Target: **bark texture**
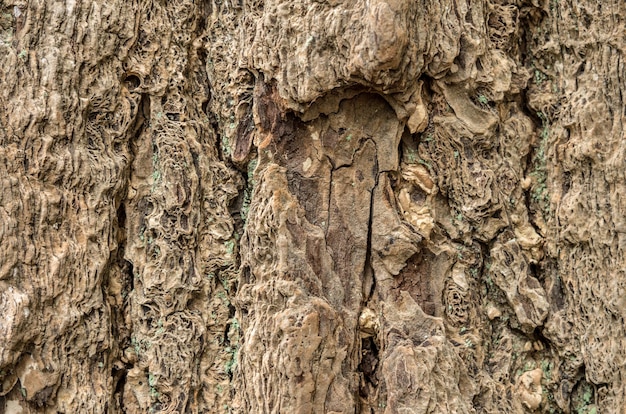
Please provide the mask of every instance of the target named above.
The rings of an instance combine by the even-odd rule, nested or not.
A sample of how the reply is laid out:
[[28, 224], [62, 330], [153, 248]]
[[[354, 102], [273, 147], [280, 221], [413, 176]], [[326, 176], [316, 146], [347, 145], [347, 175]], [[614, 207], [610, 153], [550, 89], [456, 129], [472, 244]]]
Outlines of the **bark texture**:
[[444, 413], [626, 413], [626, 262], [626, 189], [625, 92], [626, 4], [621, 0], [83, 0], [0, 0], [0, 412], [13, 413]]

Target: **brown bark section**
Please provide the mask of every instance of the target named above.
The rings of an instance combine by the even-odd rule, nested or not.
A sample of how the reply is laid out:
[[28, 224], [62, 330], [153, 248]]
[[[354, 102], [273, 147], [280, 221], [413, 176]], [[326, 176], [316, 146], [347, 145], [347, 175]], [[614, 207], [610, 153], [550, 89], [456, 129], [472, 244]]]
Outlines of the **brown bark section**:
[[592, 413], [624, 411], [624, 240], [624, 61], [626, 6], [620, 1], [452, 0], [346, 1], [270, 0], [262, 1], [19, 1], [0, 2], [0, 265], [0, 413], [66, 412], [415, 413]]

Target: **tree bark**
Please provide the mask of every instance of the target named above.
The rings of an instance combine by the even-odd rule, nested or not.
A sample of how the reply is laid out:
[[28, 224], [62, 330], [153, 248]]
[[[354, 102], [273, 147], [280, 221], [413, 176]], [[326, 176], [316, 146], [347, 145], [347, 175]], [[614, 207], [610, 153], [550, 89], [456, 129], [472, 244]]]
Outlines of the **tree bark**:
[[620, 0], [429, 0], [101, 1], [3, 0], [0, 9], [0, 413], [139, 413], [144, 412], [237, 413], [626, 413], [624, 317], [626, 313], [625, 213], [624, 64], [626, 5]]

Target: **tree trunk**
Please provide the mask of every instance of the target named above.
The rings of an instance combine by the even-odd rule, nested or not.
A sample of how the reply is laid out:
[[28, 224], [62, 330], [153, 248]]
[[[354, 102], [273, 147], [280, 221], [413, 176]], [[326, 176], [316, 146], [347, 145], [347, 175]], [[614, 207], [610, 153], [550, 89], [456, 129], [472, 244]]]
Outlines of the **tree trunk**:
[[621, 0], [384, 0], [144, 1], [2, 0], [0, 12], [0, 412], [13, 413], [529, 413], [626, 413], [626, 331], [626, 243], [625, 38], [626, 4]]

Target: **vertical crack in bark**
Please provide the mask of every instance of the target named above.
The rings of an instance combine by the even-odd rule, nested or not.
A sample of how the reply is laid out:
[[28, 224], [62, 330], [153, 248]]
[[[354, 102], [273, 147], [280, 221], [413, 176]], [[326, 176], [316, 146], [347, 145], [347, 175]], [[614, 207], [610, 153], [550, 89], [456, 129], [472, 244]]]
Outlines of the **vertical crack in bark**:
[[[127, 146], [129, 155], [123, 175], [125, 184], [120, 188], [118, 197], [116, 199], [119, 204], [117, 210], [115, 233], [117, 248], [111, 254], [110, 263], [108, 267], [108, 277], [103, 279], [107, 301], [111, 313], [112, 327], [112, 337], [116, 345], [111, 364], [111, 371], [112, 383], [111, 393], [113, 407], [125, 412], [124, 403], [124, 388], [128, 371], [132, 367], [123, 354], [123, 350], [129, 346], [132, 327], [127, 326], [129, 293], [134, 290], [134, 264], [126, 259], [127, 235], [127, 217], [126, 206], [130, 176], [136, 156], [135, 151], [135, 143], [144, 130], [149, 114], [149, 100], [145, 94], [141, 94], [135, 108], [135, 113], [133, 122], [127, 133]], [[132, 79], [126, 78], [125, 82], [132, 82]]]
[[[528, 213], [530, 224], [538, 234], [542, 234], [541, 227], [537, 223], [536, 213], [547, 217], [551, 213], [549, 205], [547, 184], [547, 172], [545, 163], [546, 151], [549, 139], [550, 139], [547, 115], [542, 113], [533, 113], [529, 106], [524, 106], [523, 109], [527, 116], [532, 120], [535, 127], [536, 135], [536, 140], [531, 143], [530, 149], [524, 160], [525, 166], [523, 180], [530, 180], [523, 192], [525, 206]], [[525, 101], [527, 102], [528, 87], [522, 91]]]
[[[358, 394], [355, 399], [359, 411], [362, 410], [362, 399], [367, 400], [371, 391], [369, 387], [377, 388], [378, 384], [378, 379], [376, 375], [379, 359], [378, 352], [379, 350], [374, 337], [362, 333], [358, 324], [357, 326], [357, 347], [359, 354], [358, 370], [360, 379], [358, 390]], [[373, 167], [374, 185], [370, 191], [368, 226], [367, 236], [366, 253], [362, 276], [363, 292], [362, 301], [359, 312], [359, 317], [372, 298], [376, 288], [376, 284], [373, 267], [371, 262], [372, 258], [372, 230], [374, 211], [374, 199], [377, 187], [378, 187], [380, 174], [386, 172], [379, 172], [378, 157], [378, 152], [376, 142], [372, 139], [367, 139], [374, 144], [375, 154], [375, 162]]]
[[375, 179], [374, 185], [370, 192], [370, 204], [368, 224], [367, 242], [365, 263], [363, 273], [363, 280], [364, 282], [368, 281], [368, 278], [371, 278], [371, 287], [366, 293], [364, 290], [363, 300], [363, 304], [367, 304], [373, 295], [375, 288], [375, 281], [373, 269], [371, 263], [372, 230], [374, 210], [374, 195], [379, 183], [379, 179], [381, 172], [378, 171], [378, 163], [376, 142], [372, 139], [375, 149], [376, 159], [373, 171]]

